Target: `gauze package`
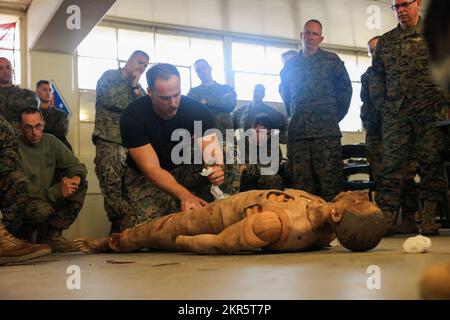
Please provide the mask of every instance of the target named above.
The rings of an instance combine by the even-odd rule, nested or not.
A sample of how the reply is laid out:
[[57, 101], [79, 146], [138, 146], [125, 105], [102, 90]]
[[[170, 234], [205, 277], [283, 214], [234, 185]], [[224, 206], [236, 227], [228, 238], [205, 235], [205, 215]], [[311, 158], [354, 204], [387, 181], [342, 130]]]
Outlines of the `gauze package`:
[[[212, 185], [210, 191], [216, 200], [220, 200], [229, 197], [229, 195], [228, 194], [224, 194], [222, 190], [219, 187], [219, 186]], [[213, 173], [213, 169], [210, 167], [208, 169], [204, 168], [201, 173], [202, 176], [207, 177]]]
[[403, 245], [403, 249], [408, 253], [423, 253], [428, 252], [431, 248], [432, 244], [431, 243], [431, 239], [428, 238], [421, 235], [418, 235], [418, 236], [407, 238]]

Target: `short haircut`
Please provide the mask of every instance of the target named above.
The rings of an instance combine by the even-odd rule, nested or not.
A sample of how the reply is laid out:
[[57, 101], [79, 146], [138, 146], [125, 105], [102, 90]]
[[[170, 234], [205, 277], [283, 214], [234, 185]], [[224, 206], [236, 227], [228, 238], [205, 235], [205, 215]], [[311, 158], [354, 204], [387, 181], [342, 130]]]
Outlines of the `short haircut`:
[[371, 41], [378, 40], [382, 37], [378, 35], [373, 37], [367, 42], [368, 45]]
[[257, 84], [254, 86], [254, 90], [258, 88], [260, 88], [264, 90], [265, 92], [265, 86], [262, 84]]
[[210, 64], [204, 59], [202, 58], [197, 60], [193, 63], [194, 69], [196, 65], [197, 64], [201, 62], [203, 62], [210, 66]]
[[36, 84], [36, 88], [40, 87], [42, 85], [50, 85], [50, 82], [47, 80], [39, 80]]
[[11, 62], [8, 58], [4, 57], [0, 57], [0, 60], [5, 60], [9, 63], [11, 64]]
[[131, 59], [136, 57], [138, 56], [142, 56], [146, 58], [146, 60], [148, 60], [149, 62], [150, 58], [149, 55], [145, 52], [140, 50], [137, 50], [133, 52], [130, 56], [128, 60], [132, 60]]
[[18, 118], [19, 123], [22, 123], [22, 115], [27, 114], [33, 114], [37, 113], [40, 114], [41, 119], [43, 119], [43, 115], [40, 109], [39, 109], [35, 107], [24, 107], [24, 108], [20, 110]]
[[319, 20], [315, 19], [311, 19], [309, 20], [304, 24], [304, 28], [303, 28], [304, 30], [309, 23], [314, 23], [319, 24], [321, 29], [323, 29], [322, 23]]
[[147, 84], [149, 89], [154, 89], [154, 85], [156, 80], [158, 79], [167, 80], [171, 78], [169, 77], [175, 76], [179, 78], [180, 78], [180, 74], [176, 67], [173, 65], [165, 63], [158, 63], [150, 68], [147, 72], [146, 74]]

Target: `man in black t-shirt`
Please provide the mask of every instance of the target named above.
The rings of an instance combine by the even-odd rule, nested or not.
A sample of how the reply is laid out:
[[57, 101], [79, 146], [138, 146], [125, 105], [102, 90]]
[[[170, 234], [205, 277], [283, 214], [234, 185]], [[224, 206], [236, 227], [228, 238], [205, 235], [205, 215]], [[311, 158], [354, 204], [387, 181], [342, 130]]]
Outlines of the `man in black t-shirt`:
[[[172, 141], [173, 132], [178, 129], [179, 137], [183, 136], [183, 142], [187, 141], [192, 144], [199, 142], [203, 150], [212, 146], [206, 137], [202, 138], [206, 130], [212, 129], [213, 124], [212, 115], [198, 102], [192, 99], [181, 95], [180, 86], [180, 76], [178, 71], [172, 64], [156, 64], [146, 74], [148, 85], [148, 95], [140, 98], [131, 103], [122, 114], [120, 124], [123, 146], [128, 148], [127, 169], [124, 179], [125, 195], [135, 210], [131, 216], [125, 217], [123, 227], [130, 227], [169, 213], [181, 210], [188, 210], [202, 207], [208, 203], [200, 197], [211, 184], [219, 186], [224, 183], [224, 173], [222, 164], [209, 167], [214, 171], [206, 178], [199, 175], [203, 168], [202, 164], [180, 164], [177, 158], [180, 152], [172, 154], [173, 149], [180, 145], [180, 141]], [[185, 159], [193, 159], [183, 153], [181, 157]], [[222, 153], [220, 159], [216, 162], [223, 163]]]

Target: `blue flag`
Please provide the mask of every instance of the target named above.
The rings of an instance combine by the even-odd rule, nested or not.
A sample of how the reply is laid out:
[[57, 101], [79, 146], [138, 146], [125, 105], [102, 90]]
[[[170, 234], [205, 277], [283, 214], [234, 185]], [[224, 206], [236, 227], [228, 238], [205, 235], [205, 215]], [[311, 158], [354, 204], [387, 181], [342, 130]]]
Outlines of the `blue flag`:
[[68, 105], [64, 99], [56, 85], [53, 80], [50, 80], [50, 84], [53, 92], [53, 96], [52, 98], [51, 105], [55, 106], [55, 108], [66, 113], [69, 119], [71, 117], [72, 113]]

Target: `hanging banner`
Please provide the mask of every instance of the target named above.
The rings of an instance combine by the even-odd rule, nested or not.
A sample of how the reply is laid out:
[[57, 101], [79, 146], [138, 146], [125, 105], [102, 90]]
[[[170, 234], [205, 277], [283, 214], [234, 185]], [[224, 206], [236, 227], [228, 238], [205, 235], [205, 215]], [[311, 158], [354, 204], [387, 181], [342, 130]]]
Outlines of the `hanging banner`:
[[65, 112], [68, 116], [68, 118], [70, 118], [72, 114], [72, 113], [68, 105], [65, 101], [61, 93], [57, 87], [53, 80], [50, 80], [50, 83], [53, 93], [52, 99], [50, 104], [54, 106], [58, 110]]
[[12, 22], [14, 23], [0, 24], [0, 50], [14, 51], [15, 38], [16, 22]]

